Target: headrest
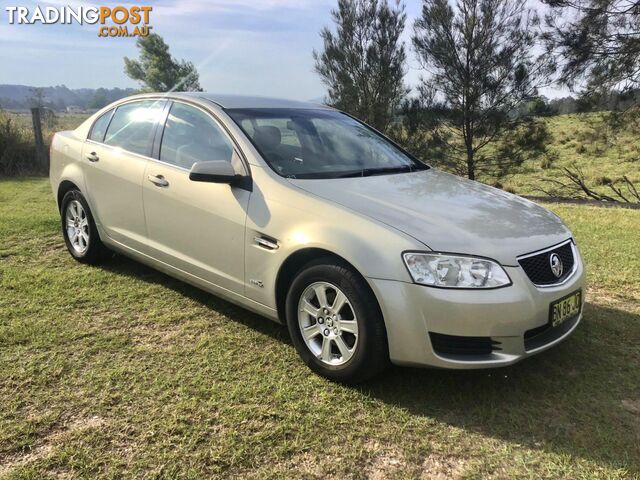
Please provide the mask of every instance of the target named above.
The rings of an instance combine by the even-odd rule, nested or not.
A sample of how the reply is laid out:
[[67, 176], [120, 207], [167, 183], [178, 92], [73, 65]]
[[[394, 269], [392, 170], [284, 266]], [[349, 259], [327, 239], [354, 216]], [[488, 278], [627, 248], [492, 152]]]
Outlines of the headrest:
[[260, 148], [269, 149], [273, 149], [279, 146], [281, 142], [281, 132], [277, 127], [273, 126], [259, 126], [255, 128], [253, 138]]

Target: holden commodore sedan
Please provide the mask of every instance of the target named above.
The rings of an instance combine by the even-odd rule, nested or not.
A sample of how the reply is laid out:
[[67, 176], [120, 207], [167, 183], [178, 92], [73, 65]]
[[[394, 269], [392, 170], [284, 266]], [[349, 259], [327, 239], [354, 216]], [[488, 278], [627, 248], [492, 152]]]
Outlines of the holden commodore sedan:
[[60, 212], [64, 239], [71, 255], [80, 262], [95, 264], [116, 251], [285, 325], [300, 356], [313, 371], [336, 381], [355, 382], [370, 378], [389, 364], [454, 368], [482, 368], [509, 365], [561, 342], [576, 328], [582, 317], [585, 272], [579, 251], [570, 231], [555, 214], [523, 198], [431, 168], [373, 129], [345, 113], [324, 106], [274, 99], [176, 93], [131, 96], [102, 109], [73, 131], [59, 132], [52, 141], [50, 179]]

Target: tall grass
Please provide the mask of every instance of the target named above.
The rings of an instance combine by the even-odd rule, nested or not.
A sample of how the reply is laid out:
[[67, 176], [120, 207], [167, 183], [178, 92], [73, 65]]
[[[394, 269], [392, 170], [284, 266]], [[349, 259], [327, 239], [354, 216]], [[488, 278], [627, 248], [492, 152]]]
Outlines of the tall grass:
[[[38, 160], [33, 131], [31, 113], [19, 113], [0, 111], [0, 177], [32, 176], [48, 175], [48, 163], [43, 163]], [[47, 153], [52, 138], [56, 131], [74, 129], [87, 118], [89, 114], [54, 114], [50, 112], [42, 116], [42, 130], [45, 147]]]
[[47, 174], [43, 171], [43, 166], [38, 162], [32, 130], [18, 123], [10, 114], [0, 111], [0, 177], [5, 177], [23, 175], [28, 175]]

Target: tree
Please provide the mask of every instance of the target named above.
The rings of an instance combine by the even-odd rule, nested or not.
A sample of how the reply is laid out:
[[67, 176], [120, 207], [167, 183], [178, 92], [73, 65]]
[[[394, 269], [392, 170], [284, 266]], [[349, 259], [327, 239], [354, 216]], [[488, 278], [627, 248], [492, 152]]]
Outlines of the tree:
[[545, 96], [535, 96], [530, 100], [526, 106], [525, 114], [530, 114], [536, 117], [544, 117], [553, 116], [558, 114], [557, 108], [553, 106]]
[[408, 92], [403, 83], [406, 57], [405, 45], [400, 39], [406, 20], [405, 7], [396, 0], [394, 5], [390, 6], [386, 0], [338, 0], [338, 8], [331, 13], [336, 26], [335, 34], [326, 26], [320, 33], [323, 40], [323, 48], [321, 52], [314, 51], [315, 69], [328, 89], [328, 103], [357, 117], [381, 131], [386, 131], [393, 119], [394, 111]]
[[[602, 128], [610, 127], [613, 135], [628, 129], [630, 125], [637, 125], [640, 117], [640, 2], [633, 0], [542, 0], [551, 7], [550, 12], [545, 18], [547, 27], [544, 37], [549, 52], [559, 58], [561, 65], [559, 81], [573, 89], [581, 88], [582, 94], [579, 100], [578, 111], [609, 110], [602, 118]], [[575, 166], [573, 169], [565, 169], [566, 185], [558, 182], [556, 186], [574, 186], [573, 190], [566, 188], [569, 193], [581, 192], [590, 197], [604, 201], [615, 201], [614, 198], [640, 200], [637, 194], [638, 190], [627, 177], [621, 182], [628, 190], [626, 197], [622, 192], [622, 188], [614, 181], [607, 183], [617, 197], [613, 197], [599, 194], [586, 185], [581, 171]]]
[[96, 93], [87, 105], [87, 108], [89, 108], [97, 110], [109, 104], [108, 100], [107, 102], [107, 96], [102, 93]]
[[554, 65], [548, 57], [533, 58], [532, 50], [537, 41], [536, 27], [540, 19], [526, 6], [527, 0], [459, 0], [455, 7], [447, 0], [424, 0], [421, 16], [417, 18], [414, 27], [413, 43], [419, 59], [427, 74], [421, 81], [419, 92], [422, 102], [435, 118], [431, 118], [433, 136], [441, 145], [445, 166], [474, 180], [480, 174], [503, 175], [510, 167], [523, 161], [528, 150], [544, 148], [546, 129], [530, 115], [517, 115], [519, 108], [537, 95], [538, 88], [545, 85]]
[[145, 90], [161, 92], [178, 91], [202, 91], [199, 82], [199, 75], [194, 65], [190, 62], [183, 60], [176, 60], [169, 54], [169, 47], [158, 34], [150, 34], [149, 36], [138, 38], [136, 44], [140, 51], [140, 60], [134, 60], [124, 57], [125, 73], [131, 78], [140, 82]]
[[560, 75], [561, 82], [573, 88], [578, 83], [584, 81], [585, 91], [592, 92], [615, 89], [622, 90], [640, 87], [640, 2], [632, 0], [542, 0], [552, 8], [546, 19], [548, 29], [544, 35], [548, 49], [562, 60]]

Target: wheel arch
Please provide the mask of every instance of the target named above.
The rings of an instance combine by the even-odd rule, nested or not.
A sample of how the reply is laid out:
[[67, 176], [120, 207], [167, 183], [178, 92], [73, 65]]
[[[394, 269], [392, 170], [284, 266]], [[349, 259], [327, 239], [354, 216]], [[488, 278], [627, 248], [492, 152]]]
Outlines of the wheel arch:
[[80, 190], [80, 188], [73, 182], [69, 180], [63, 180], [58, 187], [56, 199], [57, 199], [58, 210], [60, 211], [62, 207], [62, 201], [66, 193], [73, 189]]
[[327, 249], [316, 247], [307, 247], [295, 251], [290, 254], [281, 265], [276, 276], [275, 289], [276, 305], [279, 322], [286, 323], [286, 297], [290, 286], [298, 272], [307, 264], [312, 261], [323, 258], [332, 259], [347, 266], [363, 279], [365, 284], [376, 301], [379, 310], [384, 322], [384, 318], [378, 299], [366, 278], [353, 264], [343, 257]]

